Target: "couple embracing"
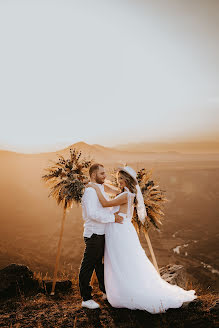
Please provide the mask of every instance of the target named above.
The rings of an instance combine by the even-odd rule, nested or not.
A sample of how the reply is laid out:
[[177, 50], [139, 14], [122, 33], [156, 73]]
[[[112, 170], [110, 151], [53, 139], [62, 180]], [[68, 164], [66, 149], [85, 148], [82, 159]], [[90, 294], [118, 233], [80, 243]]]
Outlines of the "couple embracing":
[[[94, 270], [95, 270], [99, 285], [99, 287], [103, 294], [102, 298], [108, 300], [112, 307], [145, 310], [151, 313], [163, 313], [169, 308], [179, 308], [184, 302], [188, 302], [196, 299], [195, 290], [187, 291], [176, 285], [172, 285], [162, 279], [150, 261], [141, 245], [136, 231], [132, 223], [132, 219], [134, 207], [136, 207], [139, 219], [143, 221], [147, 214], [142, 195], [136, 176], [136, 172], [129, 166], [119, 168], [117, 177], [118, 181], [119, 189], [115, 190], [104, 184], [106, 176], [105, 170], [103, 164], [93, 164], [90, 168], [89, 172], [91, 181], [86, 188], [82, 200], [82, 210], [84, 222], [84, 232], [85, 250], [79, 273], [79, 284], [82, 301], [82, 306], [91, 309], [99, 308], [99, 304], [92, 299], [92, 288], [89, 283]], [[115, 196], [112, 200], [109, 198], [108, 194]]]

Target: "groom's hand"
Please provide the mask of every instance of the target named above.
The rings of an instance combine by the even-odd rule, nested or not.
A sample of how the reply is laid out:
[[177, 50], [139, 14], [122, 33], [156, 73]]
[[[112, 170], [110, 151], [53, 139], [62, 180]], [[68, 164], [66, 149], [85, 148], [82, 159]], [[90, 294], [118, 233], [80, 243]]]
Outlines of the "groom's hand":
[[115, 214], [115, 223], [118, 223], [122, 224], [123, 222], [123, 217], [119, 215], [116, 213]]

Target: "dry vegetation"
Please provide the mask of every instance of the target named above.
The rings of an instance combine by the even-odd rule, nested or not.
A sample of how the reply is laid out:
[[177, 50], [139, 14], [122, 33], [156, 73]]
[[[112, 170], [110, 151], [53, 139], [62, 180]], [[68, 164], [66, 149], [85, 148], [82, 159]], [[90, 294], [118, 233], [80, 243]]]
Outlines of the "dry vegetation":
[[[11, 328], [34, 327], [38, 328], [61, 327], [65, 328], [72, 327], [108, 328], [125, 327], [175, 327], [179, 328], [186, 327], [196, 327], [201, 328], [216, 327], [218, 322], [217, 313], [211, 308], [215, 307], [218, 298], [217, 294], [210, 293], [190, 281], [187, 282], [187, 288], [196, 290], [199, 297], [194, 301], [188, 304], [184, 303], [182, 307], [178, 309], [170, 309], [164, 314], [152, 314], [142, 311], [131, 311], [127, 309], [120, 309], [112, 308], [108, 302], [101, 300], [101, 294], [96, 283], [94, 285], [94, 299], [101, 304], [101, 308], [97, 310], [82, 309], [80, 305], [81, 301], [78, 286], [78, 279], [76, 275], [67, 277], [65, 273], [61, 273], [62, 279], [69, 279], [72, 283], [72, 287], [69, 292], [63, 293], [56, 293], [55, 296], [51, 296], [45, 290], [45, 293], [39, 293], [33, 296], [26, 296], [21, 293], [15, 298], [7, 301], [1, 304], [1, 308], [0, 327]], [[34, 277], [42, 283], [42, 280], [48, 280], [53, 279], [48, 274], [44, 275], [40, 272], [34, 272]]]
[[[143, 154], [117, 151], [98, 147], [88, 149], [86, 144], [85, 153], [91, 153], [96, 160], [104, 163], [107, 169], [117, 166], [120, 160], [125, 161], [136, 170], [142, 167], [153, 168], [155, 179], [159, 178], [160, 184], [167, 192], [167, 197], [170, 201], [165, 206], [165, 217], [160, 234], [151, 229], [150, 236], [157, 259], [159, 267], [172, 263], [183, 265], [190, 276], [187, 289], [195, 289], [200, 297], [184, 308], [169, 310], [163, 315], [152, 315], [139, 311], [130, 311], [126, 309], [114, 309], [108, 303], [101, 300], [99, 291], [95, 285], [95, 299], [99, 301], [101, 305], [100, 311], [85, 311], [80, 306], [80, 299], [77, 280], [77, 274], [84, 248], [82, 233], [83, 229], [80, 208], [74, 207], [68, 212], [63, 239], [63, 246], [60, 259], [59, 279], [71, 279], [73, 286], [70, 293], [57, 294], [53, 297], [45, 293], [39, 293], [34, 296], [25, 296], [21, 293], [17, 298], [11, 299], [0, 304], [0, 327], [14, 327], [121, 327], [169, 327], [173, 328], [190, 327], [217, 327], [216, 301], [218, 296], [214, 291], [219, 290], [218, 281], [219, 264], [218, 259], [218, 222], [219, 209], [218, 205], [219, 189], [219, 155], [204, 154], [156, 153], [147, 153]], [[40, 181], [43, 171], [51, 157], [51, 153], [45, 154], [26, 155], [7, 152], [0, 152], [1, 163], [4, 169], [0, 173], [0, 191], [1, 195], [0, 204], [0, 222], [1, 226], [0, 245], [0, 269], [11, 263], [24, 263], [36, 271], [35, 277], [42, 280], [52, 280], [55, 260], [55, 255], [60, 228], [60, 220], [62, 209], [57, 207], [56, 202], [52, 199], [48, 199], [48, 191], [44, 184]], [[147, 245], [143, 235], [139, 235], [143, 246], [150, 259]], [[62, 155], [66, 157], [69, 153], [69, 149], [64, 149]], [[175, 247], [180, 247], [180, 253], [174, 252]], [[52, 158], [56, 159], [56, 152]]]

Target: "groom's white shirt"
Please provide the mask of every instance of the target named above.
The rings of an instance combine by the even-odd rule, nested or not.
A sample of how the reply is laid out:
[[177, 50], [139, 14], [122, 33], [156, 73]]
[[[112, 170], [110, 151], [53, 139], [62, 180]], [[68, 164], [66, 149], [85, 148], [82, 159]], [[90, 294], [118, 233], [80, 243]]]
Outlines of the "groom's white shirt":
[[[100, 235], [105, 234], [105, 229], [106, 223], [115, 222], [114, 209], [111, 207], [103, 207], [100, 202], [96, 192], [94, 188], [90, 187], [87, 187], [82, 197], [82, 213], [84, 221], [84, 230], [83, 237], [90, 237], [94, 233]], [[104, 185], [98, 184], [96, 183], [99, 187], [106, 199], [110, 199], [104, 190]]]

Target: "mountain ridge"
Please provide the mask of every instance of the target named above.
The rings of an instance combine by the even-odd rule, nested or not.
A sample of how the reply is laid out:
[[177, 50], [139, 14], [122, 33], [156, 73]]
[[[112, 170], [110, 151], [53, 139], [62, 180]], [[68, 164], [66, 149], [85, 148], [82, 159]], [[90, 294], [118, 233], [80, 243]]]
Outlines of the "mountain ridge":
[[79, 141], [59, 150], [48, 151], [32, 153], [19, 152], [12, 150], [0, 149], [0, 154], [7, 154], [11, 153], [15, 154], [30, 155], [34, 156], [34, 155], [57, 154], [62, 153], [67, 151], [71, 148], [88, 152], [113, 152], [117, 154], [122, 153], [135, 154], [139, 153], [140, 154], [171, 154], [196, 153], [219, 153], [219, 141], [213, 141], [193, 142], [195, 141], [187, 142], [141, 142], [122, 144], [113, 147], [109, 147], [98, 144], [90, 144], [83, 141]]
[[187, 153], [196, 152], [194, 153], [200, 152], [204, 153], [208, 152], [219, 153], [219, 141], [211, 140], [213, 141], [206, 140], [202, 140], [204, 141], [189, 141], [167, 142], [138, 142], [134, 143], [122, 144], [116, 146], [115, 149], [120, 150], [127, 150], [135, 152], [148, 152], [153, 150], [153, 152], [170, 152]]

